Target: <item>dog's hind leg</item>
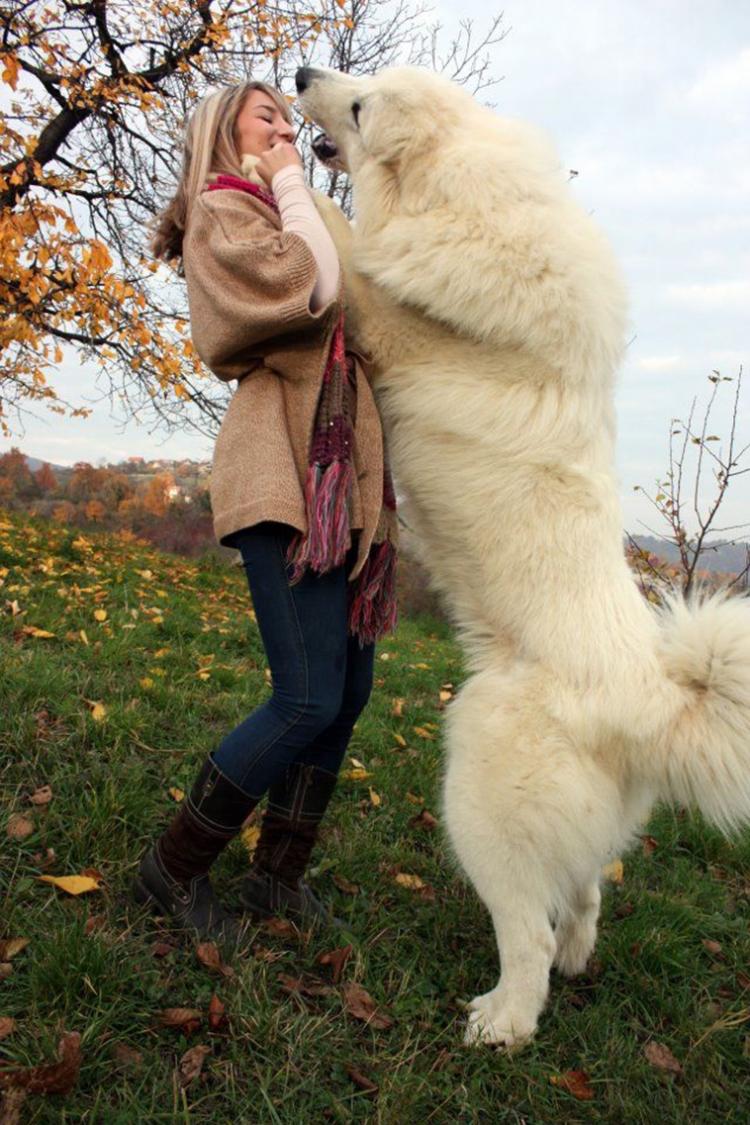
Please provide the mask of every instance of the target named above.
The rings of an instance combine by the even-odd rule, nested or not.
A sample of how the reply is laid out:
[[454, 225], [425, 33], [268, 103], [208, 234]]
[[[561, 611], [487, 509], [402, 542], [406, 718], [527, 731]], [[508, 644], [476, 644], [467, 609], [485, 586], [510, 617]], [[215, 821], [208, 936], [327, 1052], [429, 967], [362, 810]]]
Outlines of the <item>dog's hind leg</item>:
[[570, 977], [575, 976], [583, 972], [595, 946], [601, 897], [598, 879], [594, 879], [587, 886], [582, 887], [571, 903], [570, 908], [562, 913], [555, 930], [555, 936], [557, 948], [554, 961], [556, 968], [564, 975]]

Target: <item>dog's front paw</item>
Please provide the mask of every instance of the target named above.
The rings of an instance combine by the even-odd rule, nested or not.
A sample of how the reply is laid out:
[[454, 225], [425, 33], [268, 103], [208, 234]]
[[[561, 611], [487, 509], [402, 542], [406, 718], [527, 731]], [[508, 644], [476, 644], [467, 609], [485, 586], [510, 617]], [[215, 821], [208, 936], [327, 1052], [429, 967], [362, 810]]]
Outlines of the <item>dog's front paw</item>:
[[520, 1006], [510, 1003], [500, 995], [500, 987], [490, 992], [474, 998], [469, 1004], [470, 1013], [464, 1040], [467, 1045], [492, 1044], [501, 1046], [508, 1050], [518, 1050], [533, 1037], [537, 1026], [536, 1018]]

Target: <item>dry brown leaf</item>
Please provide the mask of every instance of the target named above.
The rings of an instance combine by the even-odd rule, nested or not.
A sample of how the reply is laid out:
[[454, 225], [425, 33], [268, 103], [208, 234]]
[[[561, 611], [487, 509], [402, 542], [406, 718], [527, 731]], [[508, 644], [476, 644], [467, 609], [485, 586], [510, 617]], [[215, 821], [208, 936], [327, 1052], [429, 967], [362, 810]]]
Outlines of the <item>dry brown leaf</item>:
[[351, 955], [353, 946], [351, 944], [326, 952], [321, 953], [317, 958], [317, 963], [324, 965], [330, 965], [332, 969], [332, 979], [334, 984], [339, 983], [343, 969]]
[[390, 1016], [379, 1010], [370, 994], [357, 982], [345, 982], [342, 988], [346, 1010], [353, 1017], [360, 1020], [377, 1029], [387, 1029], [392, 1026], [393, 1020]]
[[9, 839], [18, 840], [23, 840], [33, 833], [34, 829], [34, 822], [21, 814], [12, 814], [8, 821], [6, 828], [6, 834]]
[[170, 1008], [162, 1010], [159, 1016], [159, 1022], [163, 1027], [178, 1028], [187, 1034], [189, 1032], [194, 1030], [200, 1025], [203, 1015], [200, 1010], [189, 1008]]
[[717, 941], [708, 939], [704, 939], [702, 943], [705, 949], [710, 953], [714, 955], [720, 955], [722, 951], [722, 945]]
[[80, 1032], [71, 1032], [63, 1035], [58, 1045], [58, 1061], [33, 1067], [0, 1069], [0, 1089], [6, 1090], [20, 1088], [32, 1093], [68, 1093], [76, 1083], [81, 1064], [80, 1041]]
[[1, 1040], [12, 1034], [15, 1029], [16, 1022], [13, 1018], [7, 1017], [0, 1017], [0, 1040]]
[[106, 917], [103, 915], [92, 915], [87, 918], [84, 928], [85, 935], [89, 936], [99, 930], [103, 929], [106, 923]]
[[354, 1084], [361, 1089], [368, 1093], [375, 1095], [379, 1092], [379, 1088], [377, 1084], [370, 1079], [355, 1067], [348, 1065], [346, 1067], [347, 1073]]
[[289, 919], [281, 918], [271, 918], [263, 921], [262, 928], [268, 933], [278, 936], [286, 937], [293, 936], [298, 936], [299, 931]]
[[58, 876], [42, 875], [37, 877], [38, 880], [51, 884], [68, 894], [75, 896], [100, 889], [98, 881], [93, 877], [86, 875]]
[[23, 938], [11, 938], [0, 941], [0, 961], [5, 962], [9, 961], [26, 947], [29, 943], [31, 939]]
[[4, 962], [0, 961], [0, 980], [4, 980], [9, 978], [13, 972], [13, 968], [10, 962]]
[[226, 977], [231, 977], [235, 976], [235, 970], [223, 963], [219, 950], [216, 944], [212, 942], [204, 942], [198, 944], [196, 948], [196, 955], [198, 959], [205, 967]]
[[656, 838], [650, 835], [643, 835], [639, 837], [641, 838], [643, 855], [648, 856], [654, 852], [658, 846], [658, 842]]
[[53, 796], [52, 788], [48, 785], [44, 785], [38, 789], [32, 794], [28, 798], [31, 803], [38, 806], [42, 806], [47, 804], [52, 800]]
[[353, 896], [359, 894], [359, 886], [349, 881], [344, 877], [338, 874], [333, 874], [332, 878], [334, 883], [343, 893]]
[[394, 877], [396, 883], [405, 888], [411, 890], [419, 890], [425, 887], [425, 882], [417, 875], [398, 872]]
[[162, 958], [167, 956], [175, 950], [176, 946], [164, 941], [160, 941], [153, 944], [151, 948], [152, 955], [158, 958]]
[[394, 698], [391, 711], [392, 716], [397, 717], [402, 717], [405, 700], [402, 698]]
[[649, 1063], [657, 1069], [676, 1075], [682, 1075], [682, 1067], [667, 1046], [651, 1041], [644, 1046], [644, 1054]]
[[182, 1057], [179, 1064], [179, 1079], [181, 1087], [186, 1087], [200, 1074], [205, 1058], [211, 1053], [212, 1049], [210, 1046], [202, 1045], [197, 1045], [187, 1050]]
[[588, 1081], [588, 1075], [583, 1070], [571, 1070], [559, 1075], [550, 1075], [550, 1082], [554, 1085], [565, 1090], [580, 1100], [591, 1100], [594, 1096], [594, 1092]]
[[277, 978], [281, 984], [282, 990], [288, 993], [297, 993], [304, 996], [315, 997], [329, 994], [334, 991], [332, 987], [324, 982], [312, 978], [294, 977], [280, 972]]
[[143, 1063], [143, 1055], [136, 1049], [126, 1044], [120, 1043], [114, 1044], [113, 1053], [115, 1061], [123, 1065], [139, 1068]]
[[225, 1006], [218, 996], [214, 994], [211, 998], [208, 1011], [208, 1020], [210, 1029], [216, 1031], [220, 1030], [227, 1026], [228, 1022], [228, 1018], [226, 1015]]
[[437, 827], [438, 821], [429, 811], [423, 808], [420, 813], [410, 818], [408, 822], [409, 827], [424, 829], [428, 831], [432, 831]]

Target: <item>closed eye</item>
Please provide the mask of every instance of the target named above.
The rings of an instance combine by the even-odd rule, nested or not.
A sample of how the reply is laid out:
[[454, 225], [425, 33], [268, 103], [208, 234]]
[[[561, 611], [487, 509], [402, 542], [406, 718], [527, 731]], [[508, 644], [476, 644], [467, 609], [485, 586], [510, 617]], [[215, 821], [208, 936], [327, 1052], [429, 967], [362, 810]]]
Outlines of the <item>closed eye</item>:
[[355, 124], [359, 129], [359, 116], [361, 109], [361, 104], [355, 101], [352, 105], [351, 108], [352, 115], [354, 119]]

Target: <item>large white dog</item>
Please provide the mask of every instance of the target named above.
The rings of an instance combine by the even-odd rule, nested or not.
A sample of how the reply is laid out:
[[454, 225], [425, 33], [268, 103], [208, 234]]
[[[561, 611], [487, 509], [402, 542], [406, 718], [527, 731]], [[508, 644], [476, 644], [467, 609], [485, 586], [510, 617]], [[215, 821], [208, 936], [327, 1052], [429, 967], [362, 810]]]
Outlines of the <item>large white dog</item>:
[[354, 186], [356, 221], [353, 232], [335, 209], [323, 208], [338, 242], [347, 276], [350, 324], [375, 361], [376, 386], [398, 484], [405, 494], [433, 578], [453, 613], [472, 673], [447, 711], [444, 817], [454, 849], [494, 920], [502, 972], [498, 986], [472, 1001], [467, 1038], [512, 1046], [532, 1036], [546, 999], [551, 965], [568, 975], [582, 972], [595, 943], [601, 864], [622, 852], [657, 798], [696, 804], [710, 820], [727, 831], [750, 818], [750, 606], [746, 600], [714, 598], [688, 606], [678, 599], [658, 613], [640, 595], [623, 556], [621, 515], [613, 466], [613, 378], [623, 350], [627, 302], [616, 262], [604, 236], [573, 198], [549, 140], [527, 124], [495, 115], [457, 86], [427, 71], [396, 67], [367, 79], [307, 68], [296, 75], [304, 109], [329, 136], [319, 150], [348, 169]]

